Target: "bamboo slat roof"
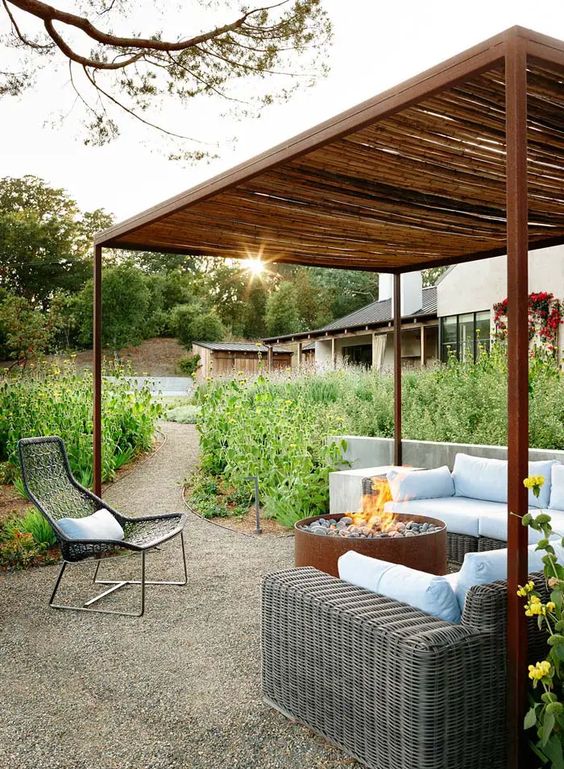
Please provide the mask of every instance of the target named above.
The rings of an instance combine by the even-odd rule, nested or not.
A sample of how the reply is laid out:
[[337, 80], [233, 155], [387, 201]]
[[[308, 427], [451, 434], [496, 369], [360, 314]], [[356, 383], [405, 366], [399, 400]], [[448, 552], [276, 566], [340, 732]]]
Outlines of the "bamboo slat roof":
[[481, 258], [506, 253], [505, 189], [505, 100], [504, 59], [507, 48], [517, 42], [527, 50], [528, 78], [529, 243], [531, 249], [564, 242], [564, 43], [517, 26], [219, 176], [99, 234], [95, 243], [120, 248], [241, 258], [259, 254], [268, 261], [393, 272]]

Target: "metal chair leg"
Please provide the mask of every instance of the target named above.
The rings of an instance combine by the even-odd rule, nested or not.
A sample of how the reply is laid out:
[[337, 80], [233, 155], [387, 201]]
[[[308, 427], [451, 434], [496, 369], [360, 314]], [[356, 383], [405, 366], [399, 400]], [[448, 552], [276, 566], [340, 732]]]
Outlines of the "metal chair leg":
[[[111, 587], [89, 600], [83, 606], [56, 604], [55, 598], [64, 573], [69, 562], [64, 560], [57, 578], [49, 603], [50, 608], [105, 614], [110, 614], [129, 617], [142, 617], [145, 610], [145, 591], [146, 585], [162, 585], [185, 586], [187, 582], [187, 568], [184, 538], [182, 531], [180, 535], [184, 578], [183, 581], [152, 581], [146, 580], [146, 551], [141, 551], [141, 578], [137, 580], [99, 580], [97, 577], [101, 563], [100, 559], [97, 564], [94, 575], [93, 583], [111, 585]], [[90, 608], [90, 606], [106, 596], [128, 585], [140, 585], [140, 607], [138, 612], [126, 612], [115, 610]]]
[[[180, 535], [182, 556], [183, 574], [183, 580], [179, 581], [159, 580], [146, 580], [144, 584], [149, 585], [185, 586], [188, 580], [185, 547], [183, 532], [181, 532]], [[97, 566], [94, 579], [93, 580], [96, 584], [105, 585], [113, 585], [117, 586], [120, 582], [119, 580], [101, 579], [97, 579], [98, 570], [101, 564], [101, 560]], [[127, 584], [137, 585], [140, 584], [140, 580], [128, 580]]]

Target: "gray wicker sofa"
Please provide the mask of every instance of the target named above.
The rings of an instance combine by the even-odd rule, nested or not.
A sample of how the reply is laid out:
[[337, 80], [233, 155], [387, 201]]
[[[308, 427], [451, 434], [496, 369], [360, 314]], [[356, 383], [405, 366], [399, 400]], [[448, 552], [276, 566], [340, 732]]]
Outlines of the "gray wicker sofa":
[[[450, 624], [394, 600], [382, 597], [308, 567], [275, 573], [264, 578], [262, 601], [262, 667], [264, 700], [289, 717], [314, 730], [371, 769], [505, 769], [505, 662], [506, 584], [502, 582], [471, 588], [466, 600], [461, 624]], [[531, 659], [538, 657], [545, 640], [532, 621], [529, 629]], [[540, 574], [534, 576], [542, 595], [544, 588]]]

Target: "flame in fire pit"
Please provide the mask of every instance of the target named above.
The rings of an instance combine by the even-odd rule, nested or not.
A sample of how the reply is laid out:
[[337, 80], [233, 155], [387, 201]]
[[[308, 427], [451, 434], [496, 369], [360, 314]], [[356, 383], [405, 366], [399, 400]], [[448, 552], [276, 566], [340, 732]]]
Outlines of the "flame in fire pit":
[[363, 496], [362, 505], [362, 511], [348, 514], [355, 526], [364, 526], [377, 529], [383, 533], [388, 532], [392, 527], [396, 521], [397, 515], [393, 513], [384, 511], [384, 507], [385, 503], [392, 500], [392, 497], [387, 479], [383, 478], [374, 478], [372, 481], [373, 493]]

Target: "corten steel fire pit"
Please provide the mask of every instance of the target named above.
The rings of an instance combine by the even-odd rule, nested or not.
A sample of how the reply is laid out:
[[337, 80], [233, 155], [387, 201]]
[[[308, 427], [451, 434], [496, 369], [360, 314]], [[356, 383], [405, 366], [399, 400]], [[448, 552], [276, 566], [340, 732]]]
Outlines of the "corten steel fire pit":
[[430, 517], [404, 514], [395, 514], [396, 522], [423, 524], [429, 524], [434, 530], [407, 537], [376, 536], [372, 538], [359, 538], [336, 536], [321, 536], [303, 528], [322, 519], [331, 522], [347, 517], [345, 513], [306, 518], [295, 523], [295, 566], [311, 566], [334, 576], [338, 576], [337, 562], [339, 557], [350, 550], [369, 556], [400, 564], [433, 574], [442, 575], [447, 574], [447, 531], [444, 522]]

